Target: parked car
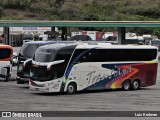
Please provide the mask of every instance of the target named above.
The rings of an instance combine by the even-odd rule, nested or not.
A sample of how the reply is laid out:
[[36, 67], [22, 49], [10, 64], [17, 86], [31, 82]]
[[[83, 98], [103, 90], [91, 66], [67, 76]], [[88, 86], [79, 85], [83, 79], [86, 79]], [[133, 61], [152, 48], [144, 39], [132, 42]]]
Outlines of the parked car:
[[156, 40], [151, 40], [150, 43], [150, 45], [155, 46], [157, 47], [159, 52], [158, 53], [159, 59], [160, 57], [160, 39], [154, 39]]
[[78, 41], [80, 40], [81, 41], [91, 41], [92, 39], [90, 36], [86, 35], [76, 35], [70, 38], [71, 41], [79, 40]]
[[150, 45], [158, 47], [159, 53], [160, 51], [160, 39], [154, 39], [156, 40], [151, 40], [150, 43]]

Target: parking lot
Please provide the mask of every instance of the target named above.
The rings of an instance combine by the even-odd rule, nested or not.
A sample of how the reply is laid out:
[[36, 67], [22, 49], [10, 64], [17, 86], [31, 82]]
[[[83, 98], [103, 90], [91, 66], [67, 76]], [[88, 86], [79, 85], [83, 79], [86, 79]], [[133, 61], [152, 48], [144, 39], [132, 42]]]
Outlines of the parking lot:
[[[118, 111], [159, 111], [160, 109], [160, 61], [159, 63], [158, 70], [157, 81], [156, 85], [149, 87], [139, 89], [141, 90], [133, 91], [111, 90], [81, 92], [74, 95], [69, 95], [62, 93], [35, 93], [35, 92], [28, 89], [28, 85], [20, 85], [16, 84], [16, 81], [2, 82], [1, 80], [0, 85], [0, 92], [1, 90], [0, 99], [0, 110], [3, 111], [57, 111]], [[12, 76], [16, 77], [16, 67], [13, 68]], [[13, 49], [16, 51], [18, 50]]]

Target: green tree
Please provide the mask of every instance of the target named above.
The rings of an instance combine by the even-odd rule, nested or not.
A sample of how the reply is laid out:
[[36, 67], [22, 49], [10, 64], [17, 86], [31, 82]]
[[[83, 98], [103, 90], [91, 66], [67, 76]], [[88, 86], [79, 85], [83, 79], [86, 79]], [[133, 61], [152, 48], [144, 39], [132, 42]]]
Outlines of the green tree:
[[56, 7], [57, 6], [62, 6], [64, 4], [64, 0], [55, 0]]
[[0, 18], [2, 18], [3, 14], [3, 9], [0, 5]]
[[0, 1], [0, 19], [3, 15], [3, 1]]
[[160, 38], [160, 28], [159, 30], [155, 30], [154, 34], [159, 38]]

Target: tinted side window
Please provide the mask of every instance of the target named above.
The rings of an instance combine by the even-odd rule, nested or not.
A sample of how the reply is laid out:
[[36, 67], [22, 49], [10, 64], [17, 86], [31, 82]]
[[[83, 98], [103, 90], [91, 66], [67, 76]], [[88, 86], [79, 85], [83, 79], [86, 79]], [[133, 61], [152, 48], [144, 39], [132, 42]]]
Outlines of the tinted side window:
[[138, 49], [134, 50], [130, 50], [131, 52], [130, 53], [131, 59], [133, 59], [135, 61], [148, 61], [156, 59], [157, 54], [157, 50], [155, 49]]
[[[125, 61], [150, 61], [156, 59], [157, 54], [157, 50], [155, 49], [97, 49], [85, 50], [79, 49], [78, 51], [77, 49], [72, 58], [72, 62], [77, 56], [78, 59], [75, 61], [79, 63], [80, 62], [115, 62], [122, 61], [120, 62]], [[82, 54], [83, 53], [85, 54]], [[78, 57], [79, 55], [79, 58]]]
[[56, 54], [55, 62], [57, 60], [69, 60], [73, 52], [73, 49], [66, 49], [64, 50], [57, 51], [59, 52]]
[[5, 59], [9, 57], [10, 57], [11, 51], [11, 49], [0, 49], [0, 59]]
[[70, 63], [76, 62], [80, 61], [79, 60], [83, 55], [82, 54], [86, 51], [88, 50], [86, 49], [76, 49], [75, 52], [74, 52], [72, 57]]
[[52, 67], [53, 73], [58, 72], [56, 74], [58, 75], [55, 75], [59, 78], [60, 77], [62, 77], [65, 71], [69, 61], [74, 49], [64, 49], [66, 50], [62, 50], [58, 51], [58, 53], [56, 55], [55, 61], [61, 60], [65, 60], [65, 61], [59, 64], [53, 65]]

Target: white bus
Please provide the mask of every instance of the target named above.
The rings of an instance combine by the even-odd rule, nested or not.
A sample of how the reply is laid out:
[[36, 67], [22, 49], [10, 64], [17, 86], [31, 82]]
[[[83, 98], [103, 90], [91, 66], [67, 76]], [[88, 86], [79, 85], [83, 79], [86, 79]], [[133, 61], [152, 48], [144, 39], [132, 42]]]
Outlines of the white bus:
[[100, 43], [96, 45], [90, 45], [86, 43], [81, 45], [48, 45], [40, 47], [36, 52], [33, 61], [32, 59], [32, 64], [29, 85], [30, 89], [42, 92], [66, 92], [73, 95], [76, 91], [89, 90], [111, 89], [122, 88], [125, 90], [132, 90], [130, 89], [136, 90], [142, 87], [150, 86], [156, 84], [157, 69], [158, 63], [157, 48], [153, 46], [142, 46], [120, 45], [111, 45], [103, 43]]

